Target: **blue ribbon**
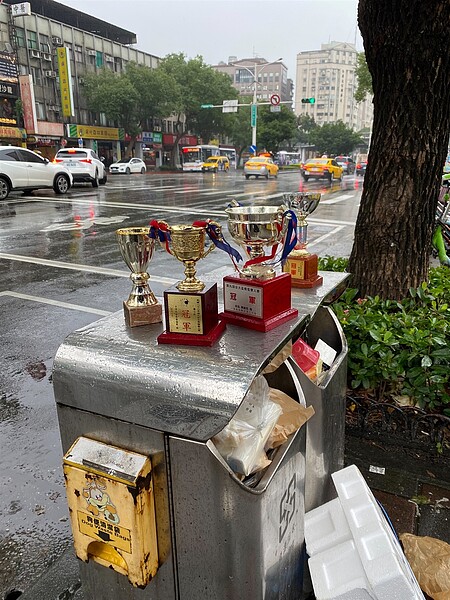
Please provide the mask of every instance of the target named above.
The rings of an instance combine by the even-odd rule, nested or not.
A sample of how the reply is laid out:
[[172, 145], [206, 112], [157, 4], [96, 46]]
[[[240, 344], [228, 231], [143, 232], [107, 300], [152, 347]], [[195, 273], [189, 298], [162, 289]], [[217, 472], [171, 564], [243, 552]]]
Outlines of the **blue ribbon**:
[[290, 217], [289, 219], [287, 231], [285, 238], [285, 241], [281, 257], [281, 264], [284, 265], [290, 253], [295, 247], [297, 243], [297, 237], [296, 233], [297, 225], [297, 221], [296, 214], [291, 210], [287, 210], [283, 215], [283, 219]]
[[216, 247], [226, 252], [231, 256], [238, 262], [242, 261], [243, 259], [240, 253], [227, 242], [220, 231], [217, 225], [208, 222], [206, 229], [208, 235]]
[[158, 238], [161, 243], [166, 243], [171, 240], [169, 231], [167, 230], [163, 230], [159, 228], [158, 224], [153, 224], [153, 222], [152, 222], [150, 227], [149, 238], [154, 239]]

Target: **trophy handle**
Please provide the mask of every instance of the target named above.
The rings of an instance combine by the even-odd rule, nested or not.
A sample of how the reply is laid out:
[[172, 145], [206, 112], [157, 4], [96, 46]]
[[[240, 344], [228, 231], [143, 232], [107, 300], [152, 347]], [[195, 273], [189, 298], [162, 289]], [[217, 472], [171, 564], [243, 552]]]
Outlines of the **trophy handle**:
[[[207, 232], [208, 230], [208, 225], [210, 225], [214, 226], [218, 235], [218, 237], [221, 241], [223, 240], [222, 229], [219, 223], [215, 222], [217, 221], [208, 220], [207, 225]], [[212, 240], [211, 239], [210, 244], [206, 250], [202, 255], [202, 259], [206, 257], [209, 253], [213, 251], [216, 246]]]
[[152, 221], [152, 225], [158, 230], [158, 239], [161, 247], [166, 250], [169, 254], [174, 255], [170, 248], [169, 241], [170, 241], [169, 226], [168, 222], [162, 221]]

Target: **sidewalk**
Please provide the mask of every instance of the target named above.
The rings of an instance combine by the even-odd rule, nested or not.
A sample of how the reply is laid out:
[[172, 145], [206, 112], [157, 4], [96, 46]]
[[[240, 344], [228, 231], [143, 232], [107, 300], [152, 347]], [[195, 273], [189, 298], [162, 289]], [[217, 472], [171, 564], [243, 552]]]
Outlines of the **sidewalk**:
[[[408, 532], [417, 535], [434, 537], [450, 543], [450, 471], [442, 466], [442, 462], [430, 460], [414, 451], [390, 447], [385, 448], [375, 442], [347, 435], [345, 458], [346, 465], [355, 464], [359, 468], [377, 499], [382, 503], [398, 535]], [[20, 600], [88, 600], [84, 597], [78, 574], [78, 563], [71, 545], [40, 581], [20, 596]]]

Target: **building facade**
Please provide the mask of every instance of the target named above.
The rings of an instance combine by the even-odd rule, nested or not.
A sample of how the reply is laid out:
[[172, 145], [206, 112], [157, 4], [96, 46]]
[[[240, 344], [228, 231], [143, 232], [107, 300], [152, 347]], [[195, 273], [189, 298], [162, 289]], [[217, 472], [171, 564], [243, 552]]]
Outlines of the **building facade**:
[[269, 62], [263, 58], [251, 58], [238, 60], [237, 57], [232, 56], [228, 58], [228, 63], [222, 62], [212, 67], [216, 70], [225, 73], [230, 77], [233, 85], [241, 96], [253, 97], [255, 80], [258, 82], [257, 89], [257, 98], [259, 102], [269, 101], [270, 97], [275, 94], [279, 95], [282, 102], [292, 102], [293, 98], [293, 85], [292, 80], [288, 79], [286, 66], [280, 61]]
[[[297, 54], [295, 103], [294, 112], [298, 115], [308, 115], [314, 118], [318, 125], [335, 122], [341, 120], [348, 126], [357, 131], [367, 128], [371, 129], [373, 117], [372, 96], [358, 104], [354, 98], [357, 85], [356, 70], [357, 52], [354, 44], [338, 42], [322, 44], [320, 50], [301, 52]], [[315, 98], [314, 104], [302, 103], [303, 98]]]
[[[138, 38], [133, 33], [51, 0], [32, 0], [32, 12], [27, 11], [27, 3], [19, 3], [15, 0], [4, 0], [0, 5], [0, 114], [0, 143], [21, 143], [51, 158], [60, 147], [80, 145], [93, 148], [108, 161], [120, 156], [126, 143], [126, 132], [103, 114], [90, 111], [83, 93], [85, 75], [106, 69], [119, 74], [130, 61], [153, 68], [158, 67], [158, 57], [134, 48]], [[163, 135], [174, 131], [171, 118], [149, 124], [150, 131], [145, 131], [136, 147], [136, 155], [146, 157], [149, 164], [162, 165], [164, 154]], [[15, 104], [20, 98], [23, 109], [23, 123], [16, 117]]]

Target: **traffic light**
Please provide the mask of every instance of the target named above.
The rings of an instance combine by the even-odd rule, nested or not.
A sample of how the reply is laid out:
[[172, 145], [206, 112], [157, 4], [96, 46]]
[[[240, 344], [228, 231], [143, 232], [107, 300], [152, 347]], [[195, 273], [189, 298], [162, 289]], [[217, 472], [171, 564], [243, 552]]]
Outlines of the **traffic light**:
[[314, 104], [315, 102], [315, 98], [313, 97], [311, 98], [302, 98], [301, 102], [304, 104]]

